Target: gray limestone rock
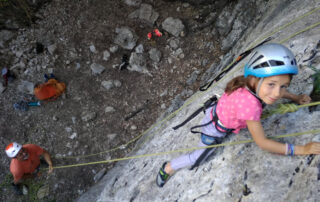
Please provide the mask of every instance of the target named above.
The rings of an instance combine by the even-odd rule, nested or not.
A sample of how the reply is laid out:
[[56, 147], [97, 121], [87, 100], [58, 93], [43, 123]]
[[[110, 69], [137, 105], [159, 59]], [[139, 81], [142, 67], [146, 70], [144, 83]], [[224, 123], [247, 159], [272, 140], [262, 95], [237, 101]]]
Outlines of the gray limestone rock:
[[111, 53], [116, 53], [118, 51], [119, 47], [116, 45], [113, 46], [109, 48], [109, 49]]
[[130, 66], [127, 68], [131, 71], [137, 71], [137, 72], [150, 74], [146, 67], [146, 60], [143, 54], [140, 54], [133, 52], [130, 57], [129, 62]]
[[188, 86], [189, 85], [190, 86], [191, 85], [197, 80], [198, 76], [200, 73], [197, 69], [196, 71], [192, 72], [191, 76], [190, 76], [186, 82]]
[[149, 55], [150, 59], [151, 59], [155, 62], [160, 62], [162, 56], [161, 52], [157, 49], [155, 48], [153, 48], [149, 50]]
[[86, 122], [88, 122], [95, 119], [97, 115], [96, 112], [83, 112], [81, 115], [81, 119]]
[[47, 47], [48, 51], [51, 55], [55, 55], [54, 54], [57, 48], [57, 45], [56, 44], [52, 44]]
[[178, 39], [174, 38], [172, 38], [169, 40], [169, 44], [172, 49], [175, 50], [179, 47], [179, 43], [180, 43]]
[[162, 23], [162, 28], [171, 34], [177, 37], [184, 31], [185, 27], [181, 20], [180, 19], [176, 19], [172, 17], [167, 17]]
[[143, 44], [139, 44], [135, 49], [135, 52], [138, 53], [143, 53], [144, 51], [144, 49]]
[[115, 109], [113, 107], [109, 106], [108, 105], [105, 109], [105, 113], [115, 112]]
[[122, 27], [120, 28], [116, 28], [116, 31], [115, 31], [117, 34], [115, 39], [114, 42], [123, 48], [128, 50], [132, 50], [136, 45], [137, 39], [138, 41], [138, 37], [130, 28], [126, 27]]
[[154, 24], [157, 19], [158, 19], [159, 15], [152, 7], [151, 5], [147, 4], [141, 4], [141, 7], [137, 10], [131, 13], [128, 17], [131, 18], [138, 18], [147, 22], [151, 24]]
[[142, 0], [124, 0], [125, 4], [126, 4], [130, 6], [139, 6], [141, 4]]
[[18, 86], [17, 89], [18, 87], [18, 91], [24, 93], [29, 94], [33, 94], [34, 90], [34, 85], [33, 83], [28, 81], [22, 80]]
[[113, 86], [114, 88], [114, 84], [113, 81], [109, 80], [107, 81], [102, 81], [101, 84], [104, 88], [108, 90], [112, 88]]
[[236, 16], [236, 13], [232, 12], [233, 11], [233, 7], [230, 5], [226, 7], [225, 7], [221, 13], [218, 17], [215, 23], [215, 27], [220, 35], [222, 36], [226, 36], [231, 30]]
[[103, 60], [108, 61], [110, 57], [110, 52], [107, 50], [106, 49], [103, 53]]
[[104, 70], [105, 72], [105, 67], [99, 64], [95, 63], [94, 63], [90, 65], [90, 67], [92, 71], [92, 72], [94, 75], [99, 74], [101, 74]]

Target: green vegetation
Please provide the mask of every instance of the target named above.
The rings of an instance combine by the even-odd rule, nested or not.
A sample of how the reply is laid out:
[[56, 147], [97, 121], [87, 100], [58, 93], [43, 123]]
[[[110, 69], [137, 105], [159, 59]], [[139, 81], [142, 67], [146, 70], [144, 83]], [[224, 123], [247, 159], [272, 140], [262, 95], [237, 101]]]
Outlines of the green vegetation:
[[[24, 181], [23, 180], [23, 185], [25, 185], [28, 189], [28, 195], [24, 196], [22, 196], [24, 202], [25, 201], [35, 202], [39, 201], [39, 200], [37, 196], [39, 190], [44, 184], [44, 182], [38, 178], [36, 179], [28, 179]], [[11, 192], [12, 188], [13, 177], [12, 174], [8, 173], [3, 180], [0, 185], [0, 194], [5, 194], [5, 189]]]

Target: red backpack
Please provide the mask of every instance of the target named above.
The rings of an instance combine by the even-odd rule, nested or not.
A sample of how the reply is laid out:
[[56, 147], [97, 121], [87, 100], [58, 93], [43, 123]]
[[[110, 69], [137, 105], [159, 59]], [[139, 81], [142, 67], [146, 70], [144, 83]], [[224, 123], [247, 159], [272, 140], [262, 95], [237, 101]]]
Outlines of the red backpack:
[[42, 100], [55, 99], [58, 97], [65, 91], [66, 87], [65, 83], [57, 81], [56, 79], [49, 79], [48, 82], [36, 86], [34, 90], [34, 93], [37, 98], [37, 99]]

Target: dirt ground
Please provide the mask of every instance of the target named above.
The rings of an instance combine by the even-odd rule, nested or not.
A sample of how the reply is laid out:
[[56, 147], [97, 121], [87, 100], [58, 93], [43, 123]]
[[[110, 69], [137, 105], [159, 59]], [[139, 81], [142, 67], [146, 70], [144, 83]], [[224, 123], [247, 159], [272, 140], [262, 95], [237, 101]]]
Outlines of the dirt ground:
[[[174, 98], [184, 90], [190, 90], [196, 92], [200, 84], [201, 76], [213, 62], [218, 62], [221, 54], [219, 47], [219, 39], [211, 34], [211, 27], [201, 30], [193, 31], [189, 28], [202, 22], [207, 12], [199, 5], [195, 7], [191, 5], [187, 6], [179, 1], [146, 1], [159, 13], [159, 17], [154, 26], [148, 24], [136, 19], [130, 19], [126, 16], [138, 8], [128, 6], [122, 1], [115, 0], [73, 1], [62, 1], [56, 0], [44, 5], [37, 14], [39, 19], [31, 26], [16, 32], [17, 36], [25, 34], [27, 38], [34, 37], [24, 46], [32, 48], [35, 42], [44, 42], [48, 39], [53, 40], [58, 44], [57, 53], [58, 57], [50, 65], [58, 79], [66, 83], [67, 87], [66, 94], [54, 101], [42, 103], [41, 107], [33, 107], [25, 112], [13, 110], [13, 104], [21, 99], [36, 100], [32, 96], [19, 93], [16, 88], [23, 79], [34, 83], [43, 82], [43, 74], [48, 72], [48, 68], [38, 70], [30, 74], [23, 74], [18, 72], [17, 77], [1, 95], [0, 104], [0, 132], [2, 147], [12, 141], [38, 144], [50, 152], [53, 158], [54, 166], [91, 162], [123, 157], [133, 149], [134, 143], [122, 149], [85, 158], [61, 158], [94, 154], [114, 148], [124, 144], [136, 137], [146, 130], [167, 110]], [[29, 190], [30, 195], [34, 194], [31, 189], [40, 185], [49, 184], [49, 194], [42, 201], [72, 201], [94, 184], [94, 177], [102, 168], [111, 169], [114, 163], [95, 165], [58, 169], [48, 176], [44, 170], [41, 176], [35, 179]], [[162, 52], [162, 59], [157, 65], [156, 69], [149, 60], [147, 66], [152, 76], [126, 70], [121, 71], [113, 66], [121, 63], [121, 59], [124, 54], [130, 54], [130, 51], [120, 48], [116, 53], [112, 53], [108, 62], [101, 59], [102, 52], [114, 45], [115, 29], [122, 26], [127, 26], [133, 29], [139, 37], [138, 44], [143, 44], [145, 50], [155, 47]], [[181, 59], [175, 58], [171, 64], [167, 60], [171, 52], [168, 46], [168, 39], [173, 36], [166, 32], [162, 37], [147, 40], [147, 33], [155, 27], [160, 28], [161, 22], [169, 16], [181, 19], [187, 28], [187, 36], [178, 38], [185, 57]], [[1, 201], [30, 201], [33, 196], [16, 196], [6, 182], [9, 172], [9, 160], [3, 151], [1, 155], [1, 171], [0, 175], [1, 183]], [[95, 61], [105, 66], [106, 70], [100, 75], [92, 75], [89, 65]], [[118, 88], [113, 88], [108, 91], [101, 86], [102, 80], [119, 80], [122, 85]], [[2, 54], [0, 61], [2, 66], [14, 64], [15, 56], [6, 57]], [[83, 113], [95, 112], [97, 117], [87, 122], [82, 120]], [[196, 70], [200, 72], [196, 81], [189, 86], [186, 82], [191, 75]], [[93, 54], [88, 47], [93, 43], [99, 54]], [[106, 113], [105, 108], [111, 105], [116, 111]], [[125, 118], [135, 112], [137, 114], [127, 120]], [[76, 56], [70, 57], [70, 51], [76, 52]], [[77, 63], [81, 64], [81, 68], [75, 68]], [[213, 42], [213, 46], [207, 46], [208, 42]], [[204, 59], [208, 60], [207, 64], [202, 64]]]

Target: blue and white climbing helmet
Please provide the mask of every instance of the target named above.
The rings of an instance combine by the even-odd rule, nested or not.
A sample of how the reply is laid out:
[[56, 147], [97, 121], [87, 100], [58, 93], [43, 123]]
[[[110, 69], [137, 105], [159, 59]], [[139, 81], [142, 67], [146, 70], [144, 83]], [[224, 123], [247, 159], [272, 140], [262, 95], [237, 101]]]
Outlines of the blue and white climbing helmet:
[[291, 51], [283, 45], [274, 43], [269, 43], [271, 44], [266, 44], [261, 46], [257, 48], [251, 53], [251, 57], [248, 62], [245, 66], [244, 71], [244, 77], [248, 77], [250, 75], [261, 78], [278, 75], [287, 74], [294, 74], [294, 75], [298, 73], [298, 69], [295, 57]]

